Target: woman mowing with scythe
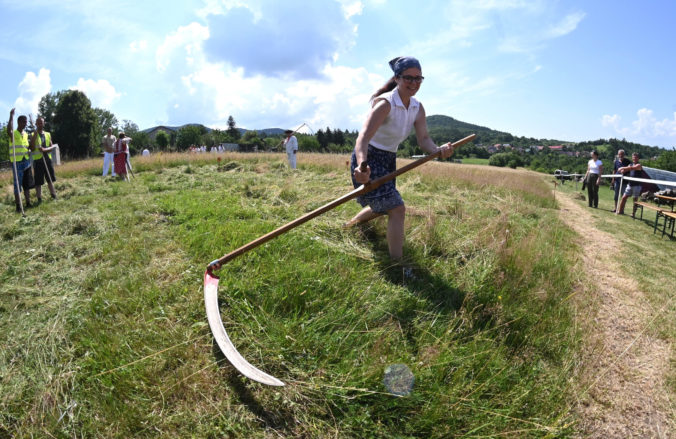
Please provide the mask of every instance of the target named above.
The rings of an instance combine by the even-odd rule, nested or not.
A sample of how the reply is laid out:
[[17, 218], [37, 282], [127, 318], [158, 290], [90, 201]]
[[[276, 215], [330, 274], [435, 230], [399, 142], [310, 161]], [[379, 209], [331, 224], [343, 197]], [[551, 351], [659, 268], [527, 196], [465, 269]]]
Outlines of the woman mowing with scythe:
[[[415, 128], [417, 142], [421, 149], [431, 154], [441, 151], [441, 158], [448, 158], [454, 153], [450, 142], [439, 147], [431, 139], [428, 132], [424, 107], [414, 96], [418, 91], [424, 78], [419, 61], [412, 57], [399, 57], [388, 62], [395, 75], [371, 97], [371, 110], [357, 139], [351, 162], [352, 181], [355, 188], [396, 170], [396, 152], [400, 143], [407, 138], [412, 128]], [[396, 187], [396, 180], [393, 180], [356, 199], [364, 208], [345, 225], [349, 226], [365, 222], [383, 214], [388, 214], [387, 239], [390, 257], [399, 262], [403, 255], [405, 208], [404, 202]], [[360, 165], [364, 162], [368, 163], [365, 171], [360, 170]]]

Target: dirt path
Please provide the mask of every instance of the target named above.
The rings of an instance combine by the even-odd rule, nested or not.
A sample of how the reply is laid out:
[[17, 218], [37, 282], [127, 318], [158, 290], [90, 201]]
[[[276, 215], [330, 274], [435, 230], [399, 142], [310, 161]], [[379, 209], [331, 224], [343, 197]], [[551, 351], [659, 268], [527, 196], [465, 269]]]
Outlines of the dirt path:
[[580, 436], [587, 438], [676, 438], [676, 427], [672, 419], [665, 379], [669, 366], [670, 347], [665, 341], [652, 336], [649, 327], [653, 318], [637, 282], [627, 276], [611, 256], [621, 251], [622, 245], [613, 235], [597, 230], [594, 226], [595, 220], [587, 209], [563, 194], [556, 196], [561, 206], [561, 219], [581, 236], [585, 285], [581, 289], [581, 294], [596, 296], [591, 300], [593, 320], [583, 364], [585, 376], [579, 392], [578, 411], [581, 415]]

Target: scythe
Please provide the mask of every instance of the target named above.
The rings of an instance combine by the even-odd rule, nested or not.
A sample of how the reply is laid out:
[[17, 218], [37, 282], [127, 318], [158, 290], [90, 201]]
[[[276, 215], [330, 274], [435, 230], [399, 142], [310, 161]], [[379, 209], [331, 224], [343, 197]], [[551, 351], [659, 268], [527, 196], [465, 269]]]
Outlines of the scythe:
[[[417, 160], [393, 172], [361, 186], [349, 193], [304, 215], [289, 223], [274, 230], [210, 263], [207, 267], [204, 276], [204, 292], [205, 304], [209, 325], [213, 335], [219, 347], [225, 356], [236, 369], [245, 376], [255, 381], [272, 386], [284, 386], [283, 382], [251, 365], [236, 349], [228, 336], [221, 319], [218, 301], [218, 289], [219, 277], [213, 274], [214, 270], [220, 269], [223, 265], [250, 250], [346, 202], [371, 191], [402, 174], [440, 156], [441, 150]], [[473, 134], [451, 144], [454, 149], [474, 139], [477, 135]], [[364, 167], [365, 163], [360, 164]]]

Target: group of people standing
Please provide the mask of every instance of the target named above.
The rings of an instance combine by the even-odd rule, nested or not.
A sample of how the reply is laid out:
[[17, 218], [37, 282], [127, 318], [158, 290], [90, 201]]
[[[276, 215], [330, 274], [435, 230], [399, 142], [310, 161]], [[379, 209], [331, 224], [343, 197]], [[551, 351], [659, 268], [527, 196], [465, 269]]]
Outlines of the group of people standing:
[[24, 114], [17, 118], [17, 126], [15, 130], [13, 120], [16, 109], [12, 108], [10, 112], [9, 122], [6, 128], [10, 140], [9, 157], [12, 167], [15, 204], [17, 213], [22, 211], [20, 192], [23, 188], [27, 208], [33, 207], [30, 200], [30, 189], [35, 188], [38, 205], [42, 200], [42, 185], [47, 183], [52, 199], [57, 198], [54, 186], [56, 179], [52, 162], [52, 152], [56, 146], [52, 143], [51, 134], [44, 130], [44, 119], [40, 116], [36, 121], [36, 129], [31, 135], [26, 130], [27, 118]]
[[131, 143], [131, 138], [127, 137], [123, 131], [119, 132], [117, 139], [112, 133], [112, 128], [107, 128], [107, 135], [103, 137], [102, 144], [104, 151], [104, 159], [102, 176], [106, 177], [112, 165], [112, 169], [111, 176], [123, 179], [128, 180], [127, 170], [131, 168], [129, 160], [129, 143]]
[[[631, 161], [625, 157], [625, 150], [619, 149], [615, 160], [613, 174], [620, 176], [611, 178], [611, 187], [614, 191], [614, 208], [612, 212], [620, 215], [624, 213], [624, 209], [627, 199], [632, 196], [635, 202], [640, 195], [642, 185], [641, 182], [632, 180], [623, 180], [622, 176], [637, 178], [642, 178], [642, 165], [639, 163], [640, 157], [639, 153], [633, 152]], [[598, 208], [598, 191], [603, 173], [603, 164], [597, 151], [592, 151], [584, 181], [588, 191], [588, 199], [589, 207]]]

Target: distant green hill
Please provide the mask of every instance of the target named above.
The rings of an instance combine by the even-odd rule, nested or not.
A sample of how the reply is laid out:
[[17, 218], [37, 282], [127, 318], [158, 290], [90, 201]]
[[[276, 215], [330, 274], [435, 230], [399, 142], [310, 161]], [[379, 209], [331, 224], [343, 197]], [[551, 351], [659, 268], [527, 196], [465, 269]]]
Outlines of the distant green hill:
[[476, 134], [484, 133], [492, 136], [505, 135], [511, 135], [509, 133], [498, 131], [485, 127], [465, 122], [460, 121], [451, 117], [442, 115], [433, 115], [428, 117], [427, 118], [428, 130], [456, 130], [468, 133], [478, 133]]
[[456, 139], [467, 135], [473, 133], [477, 134], [477, 138], [474, 143], [477, 145], [490, 145], [499, 143], [502, 144], [506, 143], [516, 147], [529, 147], [535, 145], [541, 145], [548, 146], [569, 143], [565, 141], [553, 139], [539, 139], [514, 136], [510, 133], [496, 130], [482, 126], [460, 121], [451, 117], [442, 115], [433, 115], [427, 117], [428, 128], [431, 136], [437, 141], [447, 141], [443, 139]]

